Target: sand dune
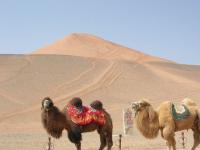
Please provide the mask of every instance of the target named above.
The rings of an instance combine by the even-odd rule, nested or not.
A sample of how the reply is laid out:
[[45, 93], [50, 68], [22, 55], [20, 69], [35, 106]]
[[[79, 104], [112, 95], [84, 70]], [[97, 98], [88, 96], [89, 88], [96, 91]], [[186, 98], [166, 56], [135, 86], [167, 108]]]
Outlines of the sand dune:
[[[100, 99], [104, 103], [104, 107], [111, 113], [114, 124], [114, 134], [122, 133], [122, 109], [128, 106], [131, 101], [142, 98], [148, 98], [155, 107], [163, 100], [169, 100], [177, 102], [186, 97], [193, 98], [199, 105], [200, 101], [200, 66], [183, 65], [141, 53], [88, 34], [73, 34], [68, 37], [42, 49], [37, 50], [29, 55], [0, 55], [0, 137], [0, 149], [14, 150], [18, 149], [22, 150], [29, 149], [42, 149], [47, 139], [47, 135], [40, 123], [40, 115], [41, 99], [46, 96], [52, 97], [57, 105], [61, 108], [74, 96], [79, 96], [83, 98], [85, 105], [96, 99]], [[140, 141], [144, 141], [143, 137], [135, 131], [134, 136], [126, 140], [126, 146], [134, 146], [140, 149], [165, 149], [165, 142], [159, 139], [152, 141], [148, 141], [148, 148]], [[83, 149], [97, 149], [98, 137], [96, 133], [84, 134]], [[55, 146], [58, 150], [69, 147], [73, 150], [74, 146], [68, 141], [65, 134], [60, 141], [54, 141]]]
[[77, 56], [88, 57], [100, 58], [109, 59], [123, 59], [127, 60], [152, 61], [156, 61], [161, 60], [159, 61], [164, 61], [164, 59], [147, 55], [138, 51], [137, 50], [128, 48], [114, 43], [95, 36], [89, 34], [83, 33], [74, 33], [60, 40], [59, 40], [53, 44], [37, 50], [32, 53], [35, 54], [56, 54]]

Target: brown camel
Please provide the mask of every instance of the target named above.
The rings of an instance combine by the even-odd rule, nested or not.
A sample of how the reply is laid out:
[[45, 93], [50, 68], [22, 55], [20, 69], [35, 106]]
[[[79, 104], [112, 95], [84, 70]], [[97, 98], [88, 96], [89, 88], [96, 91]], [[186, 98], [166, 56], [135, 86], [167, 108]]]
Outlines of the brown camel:
[[[86, 132], [91, 132], [95, 130], [97, 130], [98, 133], [100, 137], [100, 142], [101, 142], [99, 150], [103, 150], [107, 145], [107, 150], [111, 150], [112, 144], [113, 146], [112, 135], [113, 126], [112, 124], [112, 120], [109, 114], [103, 109], [103, 104], [99, 101], [95, 101], [91, 103], [91, 107], [94, 109], [100, 109], [103, 111], [105, 118], [105, 123], [104, 125], [100, 125], [96, 123], [93, 122], [86, 125], [81, 125], [81, 126], [74, 123], [67, 112], [67, 107], [66, 107], [61, 111], [55, 106], [52, 100], [48, 97], [47, 97], [42, 100], [42, 114], [41, 112], [42, 123], [48, 134], [55, 138], [60, 138], [62, 135], [62, 131], [65, 129], [68, 133], [68, 137], [71, 142], [75, 144], [77, 150], [81, 150], [81, 142], [82, 138], [81, 133]], [[74, 98], [70, 101], [72, 105], [75, 101], [77, 106], [82, 105], [82, 102], [80, 98]]]
[[199, 120], [198, 109], [196, 104], [190, 99], [184, 99], [182, 103], [189, 110], [190, 114], [190, 115], [185, 118], [181, 120], [175, 120], [172, 114], [172, 103], [168, 101], [161, 103], [157, 110], [154, 110], [150, 103], [144, 100], [139, 101], [132, 103], [132, 108], [135, 112], [135, 120], [136, 126], [142, 134], [145, 137], [151, 139], [157, 137], [159, 130], [161, 131], [161, 135], [167, 142], [167, 143], [169, 150], [171, 149], [176, 150], [176, 142], [174, 137], [176, 131], [179, 131], [188, 129], [192, 129], [193, 131], [194, 143], [192, 149], [193, 150], [200, 144]]

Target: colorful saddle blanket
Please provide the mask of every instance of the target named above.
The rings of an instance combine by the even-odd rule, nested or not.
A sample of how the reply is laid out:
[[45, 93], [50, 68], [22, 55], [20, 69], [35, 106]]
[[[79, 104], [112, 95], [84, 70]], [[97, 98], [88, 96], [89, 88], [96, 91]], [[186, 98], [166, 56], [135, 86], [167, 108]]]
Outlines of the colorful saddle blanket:
[[173, 118], [176, 120], [184, 120], [185, 119], [191, 115], [189, 110], [186, 106], [182, 104], [183, 105], [178, 105], [172, 104], [171, 109]]
[[82, 125], [86, 125], [92, 123], [96, 123], [100, 125], [104, 125], [106, 121], [104, 113], [102, 110], [97, 110], [90, 107], [83, 106], [81, 110], [76, 108], [76, 107], [72, 105], [68, 105], [67, 110], [67, 112], [71, 118], [71, 119], [75, 124]]

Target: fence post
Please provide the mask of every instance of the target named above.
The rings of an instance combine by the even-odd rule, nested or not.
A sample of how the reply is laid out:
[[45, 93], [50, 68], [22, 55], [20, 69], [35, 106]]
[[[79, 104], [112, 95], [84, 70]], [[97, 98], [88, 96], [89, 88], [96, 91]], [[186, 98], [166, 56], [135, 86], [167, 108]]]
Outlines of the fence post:
[[185, 139], [184, 132], [181, 132], [182, 138], [182, 146], [184, 150], [185, 148]]
[[48, 150], [51, 150], [51, 137], [49, 137], [48, 140]]
[[121, 146], [122, 143], [122, 139], [121, 141], [122, 137], [122, 134], [119, 134], [119, 150], [121, 150], [122, 144]]

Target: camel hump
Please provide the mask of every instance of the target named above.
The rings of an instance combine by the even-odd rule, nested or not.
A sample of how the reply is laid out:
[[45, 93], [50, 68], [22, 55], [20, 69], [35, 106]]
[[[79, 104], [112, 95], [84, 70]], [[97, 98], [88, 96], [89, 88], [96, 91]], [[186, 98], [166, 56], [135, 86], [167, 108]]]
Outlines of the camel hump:
[[188, 106], [196, 106], [196, 104], [192, 99], [188, 98], [184, 98], [182, 102], [184, 104]]
[[97, 110], [102, 110], [103, 108], [103, 103], [101, 101], [97, 100], [93, 101], [90, 105], [91, 107]]
[[82, 99], [78, 97], [75, 97], [71, 99], [69, 103], [74, 106], [78, 108], [82, 108]]

